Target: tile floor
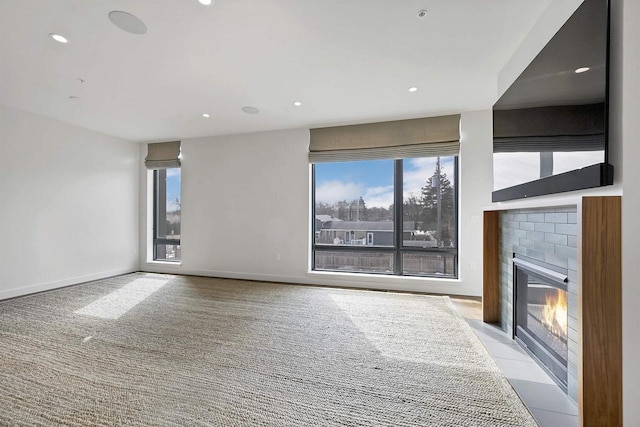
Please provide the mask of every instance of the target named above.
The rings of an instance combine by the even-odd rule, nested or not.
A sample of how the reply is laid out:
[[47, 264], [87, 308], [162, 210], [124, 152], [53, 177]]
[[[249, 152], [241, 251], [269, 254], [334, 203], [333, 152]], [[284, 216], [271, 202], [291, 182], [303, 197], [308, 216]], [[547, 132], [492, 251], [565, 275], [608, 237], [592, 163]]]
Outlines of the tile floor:
[[481, 319], [481, 306], [479, 301], [453, 298], [453, 301], [504, 373], [513, 387], [535, 418], [541, 427], [578, 427], [578, 411], [577, 404], [564, 393], [531, 357], [501, 330], [495, 326], [483, 323]]

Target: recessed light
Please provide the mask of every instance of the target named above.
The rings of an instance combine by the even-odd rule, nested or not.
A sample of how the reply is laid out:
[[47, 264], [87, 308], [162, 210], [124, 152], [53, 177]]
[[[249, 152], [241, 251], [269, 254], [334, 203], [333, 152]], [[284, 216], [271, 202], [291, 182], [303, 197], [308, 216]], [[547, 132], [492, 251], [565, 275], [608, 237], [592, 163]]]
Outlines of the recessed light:
[[578, 74], [586, 72], [590, 70], [590, 67], [583, 67], [576, 69], [575, 72], [576, 73]]
[[67, 44], [69, 42], [67, 38], [59, 34], [54, 33], [50, 33], [49, 36], [54, 40], [58, 42], [63, 44]]
[[214, 4], [213, 0], [198, 0], [199, 2], [200, 3], [205, 6], [210, 6]]
[[203, 112], [202, 117], [206, 118], [210, 118], [210, 114], [204, 113]]
[[251, 106], [246, 106], [241, 108], [242, 111], [248, 114], [257, 114], [259, 113], [259, 109], [256, 108]]
[[147, 26], [139, 18], [134, 15], [127, 12], [121, 11], [111, 11], [108, 16], [110, 21], [116, 26], [124, 31], [134, 34], [140, 35], [147, 33]]
[[295, 105], [293, 106], [300, 106], [303, 104], [299, 101], [295, 101], [293, 104]]
[[424, 19], [427, 15], [427, 10], [420, 10], [419, 12], [418, 10], [417, 17], [420, 19]]
[[417, 91], [419, 89], [416, 87], [409, 87], [408, 90], [409, 92], [413, 93]]

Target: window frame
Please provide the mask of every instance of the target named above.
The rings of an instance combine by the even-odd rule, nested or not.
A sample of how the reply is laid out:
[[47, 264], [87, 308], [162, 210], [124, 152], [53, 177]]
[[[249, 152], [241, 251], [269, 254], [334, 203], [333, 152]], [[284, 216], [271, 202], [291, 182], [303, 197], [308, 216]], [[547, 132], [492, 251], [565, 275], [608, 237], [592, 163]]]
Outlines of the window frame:
[[[459, 278], [459, 213], [460, 209], [459, 196], [459, 155], [454, 156], [439, 156], [441, 157], [454, 157], [454, 198], [455, 202], [454, 215], [454, 248], [429, 248], [407, 247], [403, 243], [404, 205], [403, 183], [404, 179], [403, 170], [403, 163], [405, 159], [394, 159], [394, 207], [393, 211], [394, 225], [394, 246], [342, 246], [320, 245], [316, 244], [316, 164], [312, 164], [311, 184], [312, 182], [311, 195], [312, 210], [311, 221], [311, 248], [312, 252], [311, 265], [312, 271], [349, 273], [358, 274], [375, 274], [389, 276], [401, 276], [439, 278], [445, 280], [455, 280]], [[391, 273], [371, 271], [349, 271], [316, 269], [316, 251], [323, 252], [364, 252], [368, 251], [382, 253], [391, 253], [394, 257], [394, 271]], [[433, 274], [405, 273], [403, 269], [403, 255], [408, 253], [425, 253], [453, 255], [454, 261], [454, 270], [451, 275]], [[425, 158], [433, 158], [438, 156], [431, 156]]]
[[161, 172], [164, 172], [164, 197], [163, 202], [165, 218], [166, 216], [166, 173], [167, 169], [153, 169], [153, 228], [152, 233], [153, 261], [176, 263], [181, 263], [182, 259], [174, 259], [158, 258], [158, 253], [157, 249], [159, 245], [169, 245], [180, 246], [180, 239], [169, 239], [162, 237], [158, 237], [160, 216], [163, 210], [159, 206], [161, 187], [160, 178], [161, 180]]

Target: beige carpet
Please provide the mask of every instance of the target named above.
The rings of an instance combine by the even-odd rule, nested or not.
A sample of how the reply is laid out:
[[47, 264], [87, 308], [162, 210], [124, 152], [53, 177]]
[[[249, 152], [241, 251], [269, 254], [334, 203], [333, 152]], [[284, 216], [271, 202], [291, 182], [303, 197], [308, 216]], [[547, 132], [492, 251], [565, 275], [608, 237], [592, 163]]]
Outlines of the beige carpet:
[[109, 279], [0, 303], [0, 425], [106, 425], [195, 426], [199, 425], [368, 426], [536, 426], [534, 421], [488, 354], [448, 298], [389, 293], [332, 289], [140, 273]]

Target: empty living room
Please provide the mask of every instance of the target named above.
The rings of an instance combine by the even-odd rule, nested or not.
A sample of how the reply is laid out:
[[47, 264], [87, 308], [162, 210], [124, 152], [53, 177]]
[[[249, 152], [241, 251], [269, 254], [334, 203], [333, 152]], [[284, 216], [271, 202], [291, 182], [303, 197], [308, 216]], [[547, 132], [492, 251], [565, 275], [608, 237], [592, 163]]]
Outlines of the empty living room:
[[0, 426], [440, 426], [553, 427], [640, 426], [640, 261], [640, 167], [640, 2], [636, 0], [375, 0], [0, 0], [0, 381]]

